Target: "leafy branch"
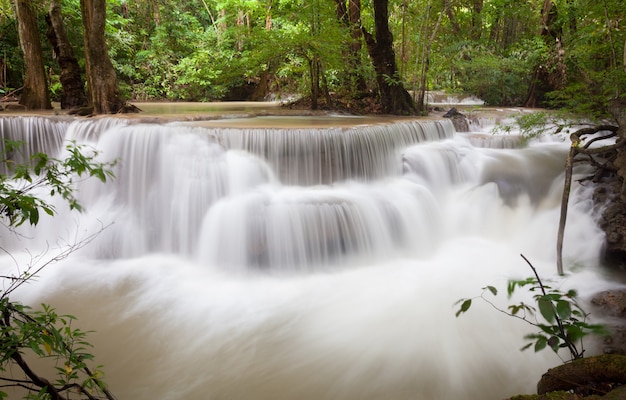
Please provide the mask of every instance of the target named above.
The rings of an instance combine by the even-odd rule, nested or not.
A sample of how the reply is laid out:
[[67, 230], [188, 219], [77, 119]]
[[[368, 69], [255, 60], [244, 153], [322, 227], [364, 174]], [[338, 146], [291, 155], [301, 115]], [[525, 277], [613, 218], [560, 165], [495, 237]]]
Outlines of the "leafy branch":
[[537, 352], [549, 347], [558, 355], [560, 348], [569, 350], [571, 360], [582, 358], [584, 354], [583, 338], [591, 334], [600, 335], [606, 333], [604, 326], [586, 322], [589, 314], [584, 311], [577, 301], [577, 292], [572, 289], [565, 292], [545, 284], [542, 280], [534, 267], [525, 256], [520, 255], [532, 270], [534, 276], [521, 280], [509, 280], [507, 287], [507, 293], [509, 300], [517, 289], [523, 288], [529, 292], [534, 293], [533, 298], [535, 305], [530, 305], [523, 302], [509, 305], [506, 309], [500, 308], [486, 295], [498, 296], [498, 290], [493, 286], [485, 286], [481, 295], [475, 298], [461, 299], [454, 304], [460, 304], [456, 314], [457, 318], [469, 310], [474, 300], [480, 298], [496, 310], [506, 315], [523, 321], [537, 328], [539, 332], [530, 334], [524, 336], [524, 339], [531, 341], [520, 349], [525, 350], [531, 347]]
[[[0, 215], [6, 218], [9, 226], [16, 227], [27, 221], [32, 225], [36, 225], [39, 221], [41, 210], [52, 217], [55, 210], [53, 206], [34, 192], [39, 188], [48, 188], [50, 196], [61, 196], [67, 203], [71, 209], [81, 211], [82, 207], [75, 196], [74, 185], [76, 178], [87, 177], [94, 177], [104, 182], [113, 177], [112, 169], [117, 161], [102, 163], [96, 161], [98, 152], [85, 146], [72, 142], [66, 146], [68, 156], [62, 160], [57, 159], [41, 152], [35, 154], [30, 157], [29, 163], [17, 164], [6, 158], [2, 161], [12, 175], [0, 175]], [[5, 148], [7, 153], [19, 150], [20, 143], [5, 141]]]
[[[0, 277], [9, 283], [0, 294], [0, 372], [21, 372], [24, 378], [0, 377], [0, 389], [13, 388], [26, 389], [25, 398], [58, 400], [81, 399], [116, 399], [103, 381], [102, 366], [89, 367], [94, 357], [89, 351], [92, 346], [86, 339], [87, 333], [72, 326], [76, 318], [71, 315], [59, 315], [50, 305], [42, 304], [39, 311], [10, 299], [11, 294], [18, 288], [34, 279], [44, 268], [67, 257], [93, 240], [105, 227], [99, 231], [63, 245], [57, 255], [45, 260], [42, 255], [34, 257], [24, 271], [20, 273], [17, 261], [6, 249], [0, 249], [14, 259], [19, 273]], [[50, 157], [44, 153], [37, 153], [25, 164], [17, 164], [8, 155], [20, 149], [21, 143], [5, 141], [4, 148], [5, 152], [3, 162], [11, 174], [0, 174], [0, 218], [4, 218], [7, 227], [11, 230], [27, 221], [32, 225], [38, 224], [40, 210], [53, 217], [55, 209], [38, 195], [40, 189], [48, 189], [50, 196], [61, 196], [73, 210], [83, 210], [74, 193], [75, 178], [94, 177], [103, 182], [113, 177], [112, 168], [116, 162], [102, 163], [95, 161], [98, 154], [95, 150], [87, 152], [84, 146], [71, 143], [66, 147], [67, 157], [61, 160]], [[52, 359], [56, 378], [51, 380], [37, 372], [28, 361], [28, 352], [42, 359]], [[9, 394], [0, 390], [0, 399], [8, 398]]]

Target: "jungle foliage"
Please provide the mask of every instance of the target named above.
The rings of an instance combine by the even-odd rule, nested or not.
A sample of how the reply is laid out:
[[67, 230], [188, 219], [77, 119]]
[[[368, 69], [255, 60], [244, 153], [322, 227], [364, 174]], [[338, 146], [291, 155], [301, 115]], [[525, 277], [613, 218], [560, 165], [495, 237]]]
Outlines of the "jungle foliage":
[[[208, 101], [215, 100], [257, 100], [316, 95], [330, 100], [330, 94], [354, 100], [377, 91], [376, 72], [369, 57], [363, 36], [354, 32], [374, 32], [374, 6], [381, 0], [257, 0], [149, 0], [140, 2], [113, 0], [107, 2], [106, 36], [110, 56], [117, 73], [122, 94], [132, 100]], [[399, 75], [385, 77], [389, 80], [399, 80], [417, 95], [421, 89], [451, 91], [477, 95], [491, 105], [513, 105], [566, 107], [588, 113], [602, 112], [609, 99], [623, 94], [626, 84], [624, 65], [625, 23], [622, 1], [548, 0], [515, 1], [507, 0], [386, 0]], [[20, 57], [14, 10], [10, 0], [0, 0], [0, 55], [2, 70], [0, 89], [5, 95], [22, 86], [24, 66]], [[79, 0], [62, 0], [62, 7], [69, 38], [82, 66], [84, 59]], [[44, 35], [48, 0], [32, 0], [32, 4], [40, 16], [40, 28], [52, 96], [59, 97], [59, 71]], [[358, 20], [347, 23], [340, 10], [359, 10]]]

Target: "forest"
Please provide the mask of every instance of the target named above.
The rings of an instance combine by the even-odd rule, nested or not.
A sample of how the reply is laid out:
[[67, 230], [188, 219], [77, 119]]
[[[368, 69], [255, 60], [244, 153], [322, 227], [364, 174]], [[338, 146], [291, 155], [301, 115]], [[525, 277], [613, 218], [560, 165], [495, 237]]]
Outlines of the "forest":
[[[588, 1], [584, 0], [314, 0], [310, 1], [292, 0], [151, 0], [136, 2], [121, 0], [0, 0], [0, 94], [6, 99], [21, 98], [26, 108], [50, 108], [46, 101], [28, 103], [34, 87], [42, 92], [37, 96], [60, 102], [65, 109], [87, 104], [85, 85], [90, 93], [98, 86], [112, 85], [115, 106], [98, 111], [117, 111], [125, 101], [178, 101], [279, 100], [302, 99], [312, 108], [338, 109], [358, 113], [426, 114], [428, 110], [427, 92], [435, 90], [478, 96], [489, 105], [566, 108], [592, 115], [603, 115], [609, 100], [621, 96], [626, 86], [624, 64], [626, 41], [625, 14], [621, 0]], [[88, 74], [89, 65], [105, 60], [107, 52], [113, 69], [105, 77], [100, 73]], [[74, 89], [68, 88], [68, 70], [73, 71]], [[90, 82], [91, 76], [103, 79]]]

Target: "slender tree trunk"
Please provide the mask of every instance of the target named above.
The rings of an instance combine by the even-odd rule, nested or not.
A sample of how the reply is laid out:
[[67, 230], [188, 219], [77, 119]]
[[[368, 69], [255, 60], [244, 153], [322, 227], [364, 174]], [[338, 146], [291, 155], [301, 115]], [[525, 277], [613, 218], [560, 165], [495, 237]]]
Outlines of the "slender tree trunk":
[[18, 23], [18, 31], [21, 48], [24, 54], [25, 68], [24, 88], [20, 99], [20, 103], [30, 110], [37, 109], [50, 109], [52, 108], [49, 96], [49, 88], [44, 65], [40, 39], [38, 32], [36, 17], [32, 2], [27, 0], [15, 0], [16, 15]]
[[482, 20], [483, 0], [474, 0], [473, 7], [473, 11], [471, 14], [471, 38], [474, 40], [479, 40], [481, 36], [482, 32]]
[[364, 28], [362, 30], [364, 38], [368, 48], [369, 53], [376, 71], [376, 77], [378, 86], [380, 93], [380, 100], [383, 111], [390, 114], [403, 115], [412, 115], [416, 114], [416, 109], [412, 98], [404, 87], [398, 73], [398, 70], [393, 47], [393, 37], [389, 28], [388, 13], [388, 0], [374, 0], [375, 37]]
[[[315, 49], [311, 49], [311, 55], [309, 59], [310, 82], [311, 98], [311, 109], [316, 110], [318, 107], [318, 101], [320, 89], [320, 64]], [[311, 7], [310, 26], [310, 33], [313, 38], [319, 35], [320, 31], [319, 22], [319, 0], [314, 0], [309, 3], [309, 7]]]
[[108, 48], [105, 41], [106, 0], [80, 0], [83, 19], [85, 48], [86, 72], [91, 107], [95, 113], [116, 113], [122, 109], [124, 102], [120, 96], [116, 74], [108, 54]]
[[408, 0], [403, 0], [401, 7], [401, 26], [400, 55], [399, 57], [400, 61], [399, 72], [401, 76], [404, 76], [407, 68], [408, 60], [406, 47], [407, 43], [406, 30], [407, 18]]
[[243, 10], [238, 10], [237, 15], [236, 21], [236, 25], [239, 29], [237, 34], [236, 41], [237, 51], [242, 52], [244, 47], [244, 36], [242, 27], [245, 25], [245, 21], [246, 17]]
[[318, 101], [320, 89], [320, 74], [319, 61], [314, 55], [309, 61], [310, 74], [311, 96], [311, 109], [315, 111], [318, 107]]
[[541, 106], [546, 93], [560, 87], [564, 84], [566, 77], [566, 69], [564, 61], [564, 51], [560, 39], [562, 31], [555, 26], [557, 18], [557, 9], [555, 3], [551, 0], [544, 0], [541, 13], [541, 21], [539, 35], [543, 38], [547, 45], [553, 48], [554, 58], [546, 65], [539, 65], [535, 67], [524, 105], [527, 107], [532, 107]]
[[[433, 28], [429, 29], [431, 35], [425, 41], [427, 29], [424, 29], [422, 36], [425, 43], [422, 43], [422, 54], [420, 55], [421, 67], [419, 78], [419, 86], [416, 98], [416, 108], [419, 113], [425, 115], [428, 113], [426, 101], [427, 83], [427, 78], [429, 70], [431, 49], [441, 23], [444, 13], [447, 13], [447, 8], [438, 14], [438, 18]], [[425, 28], [427, 28], [429, 27], [428, 21], [430, 17], [429, 15], [430, 11], [429, 11], [425, 19]], [[449, 7], [449, 4], [445, 4], [444, 7]]]
[[367, 85], [364, 77], [361, 71], [361, 52], [362, 48], [361, 27], [361, 0], [348, 0], [348, 17], [351, 35], [351, 40], [349, 56], [349, 64], [351, 72], [351, 81], [356, 92], [363, 92], [367, 90]]
[[60, 82], [62, 86], [62, 92], [60, 101], [62, 109], [67, 109], [87, 106], [88, 103], [80, 68], [72, 47], [69, 41], [65, 28], [61, 11], [61, 4], [59, 0], [51, 0], [50, 5], [48, 18], [49, 28], [47, 34], [49, 40], [54, 50], [60, 69]]
[[361, 71], [361, 51], [362, 47], [361, 20], [361, 5], [360, 0], [348, 0], [348, 3], [344, 0], [336, 0], [336, 11], [338, 20], [350, 31], [350, 41], [344, 53], [344, 57], [346, 61], [346, 76], [344, 85], [348, 87], [350, 91], [356, 93], [367, 91], [367, 85], [364, 77]]
[[266, 10], [265, 29], [268, 31], [272, 30], [272, 11], [271, 13], [272, 7], [272, 0], [268, 0], [266, 6]]
[[459, 37], [461, 32], [461, 30], [452, 6], [452, 0], [443, 0], [443, 6], [445, 11], [446, 9], [446, 14], [451, 24], [454, 36]]

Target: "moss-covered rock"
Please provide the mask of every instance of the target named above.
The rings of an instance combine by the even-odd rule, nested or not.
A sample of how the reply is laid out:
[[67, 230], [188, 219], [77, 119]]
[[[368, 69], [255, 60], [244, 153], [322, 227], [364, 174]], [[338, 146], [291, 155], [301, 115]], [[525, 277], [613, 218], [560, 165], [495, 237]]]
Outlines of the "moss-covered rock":
[[552, 392], [544, 394], [538, 395], [539, 394], [531, 395], [520, 395], [512, 397], [506, 400], [579, 400], [583, 397], [569, 392], [559, 391], [555, 391], [557, 392]]
[[571, 391], [585, 395], [590, 394], [596, 394], [603, 395], [611, 391], [616, 387], [626, 383], [626, 356], [614, 354], [606, 354], [597, 356], [579, 359], [548, 370], [542, 377], [538, 384], [537, 389], [538, 394], [543, 394], [555, 391]]

